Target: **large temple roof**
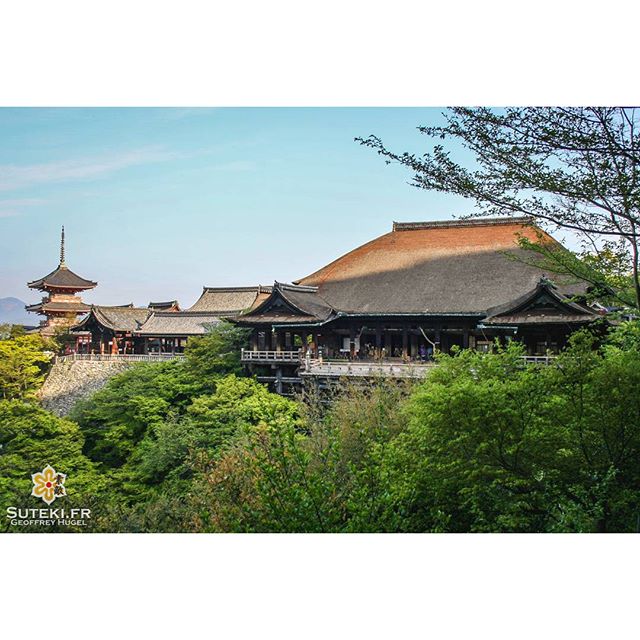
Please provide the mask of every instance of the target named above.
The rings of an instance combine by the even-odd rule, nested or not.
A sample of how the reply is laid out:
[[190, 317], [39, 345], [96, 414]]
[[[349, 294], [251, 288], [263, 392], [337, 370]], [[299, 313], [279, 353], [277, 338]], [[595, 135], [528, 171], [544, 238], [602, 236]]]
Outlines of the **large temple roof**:
[[[317, 295], [324, 303], [337, 311], [350, 314], [485, 314], [489, 309], [519, 298], [534, 289], [544, 272], [540, 267], [529, 264], [534, 256], [518, 246], [518, 235], [536, 242], [540, 233], [547, 242], [556, 242], [537, 228], [526, 218], [479, 219], [409, 223], [394, 223], [392, 231], [353, 250], [295, 284], [317, 287]], [[585, 291], [586, 283], [556, 281], [558, 288], [564, 295]]]
[[202, 311], [216, 314], [222, 316], [230, 316], [237, 315], [243, 311], [253, 308], [269, 296], [273, 287], [258, 285], [247, 287], [204, 287], [203, 292], [200, 297], [188, 311]]

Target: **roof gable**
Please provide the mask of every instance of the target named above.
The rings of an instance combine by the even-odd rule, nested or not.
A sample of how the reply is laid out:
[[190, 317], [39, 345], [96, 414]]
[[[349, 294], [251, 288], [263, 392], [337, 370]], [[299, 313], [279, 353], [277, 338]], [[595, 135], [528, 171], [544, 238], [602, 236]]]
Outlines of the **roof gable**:
[[149, 309], [145, 308], [136, 308], [131, 305], [119, 306], [108, 306], [92, 305], [88, 315], [79, 323], [73, 328], [80, 329], [96, 324], [113, 331], [119, 331], [130, 332], [137, 331], [142, 324], [146, 320], [150, 313]]
[[212, 313], [216, 313], [222, 316], [230, 316], [237, 315], [246, 310], [254, 307], [257, 300], [265, 298], [271, 291], [271, 287], [266, 287], [261, 285], [246, 287], [204, 287], [203, 292], [198, 300], [190, 307], [189, 311], [202, 311]]
[[312, 323], [323, 322], [333, 315], [334, 311], [319, 295], [316, 287], [302, 286], [275, 282], [270, 296], [240, 318], [244, 321], [252, 321], [292, 323], [300, 322]]
[[537, 285], [532, 291], [509, 303], [488, 310], [488, 317], [482, 322], [489, 324], [555, 323], [560, 322], [588, 322], [596, 319], [600, 314], [587, 306], [569, 298], [558, 291], [551, 281], [545, 278], [541, 278]]

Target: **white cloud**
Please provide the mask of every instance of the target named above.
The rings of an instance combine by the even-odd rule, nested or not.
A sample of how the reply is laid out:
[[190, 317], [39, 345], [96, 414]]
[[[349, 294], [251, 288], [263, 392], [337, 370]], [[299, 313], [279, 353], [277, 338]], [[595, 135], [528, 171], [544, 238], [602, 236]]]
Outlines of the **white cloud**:
[[47, 163], [27, 165], [0, 165], [0, 191], [8, 191], [43, 184], [64, 182], [102, 177], [128, 167], [173, 159], [177, 154], [156, 148], [143, 148], [122, 153], [73, 159]]
[[20, 215], [22, 214], [21, 209], [32, 206], [43, 204], [46, 200], [35, 198], [25, 198], [21, 199], [10, 199], [0, 200], [0, 218], [10, 217]]

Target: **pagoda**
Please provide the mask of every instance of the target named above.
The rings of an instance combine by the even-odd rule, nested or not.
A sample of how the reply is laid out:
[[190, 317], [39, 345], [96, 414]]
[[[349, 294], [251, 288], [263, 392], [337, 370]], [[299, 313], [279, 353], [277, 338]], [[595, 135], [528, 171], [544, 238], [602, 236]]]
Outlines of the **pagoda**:
[[57, 329], [66, 329], [75, 323], [78, 316], [86, 313], [90, 310], [90, 306], [83, 303], [78, 293], [82, 291], [92, 289], [97, 286], [97, 282], [85, 279], [77, 275], [66, 266], [65, 259], [65, 234], [64, 227], [62, 227], [59, 265], [55, 270], [40, 279], [27, 283], [28, 288], [36, 289], [46, 293], [41, 302], [26, 306], [26, 310], [46, 316], [40, 324], [40, 332], [46, 335], [53, 335]]

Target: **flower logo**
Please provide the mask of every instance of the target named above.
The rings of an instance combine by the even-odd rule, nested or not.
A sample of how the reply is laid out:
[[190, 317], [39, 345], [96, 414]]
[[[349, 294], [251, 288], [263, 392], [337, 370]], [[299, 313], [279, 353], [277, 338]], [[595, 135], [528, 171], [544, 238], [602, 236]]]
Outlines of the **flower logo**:
[[49, 464], [43, 470], [32, 475], [32, 479], [34, 486], [30, 495], [41, 498], [49, 506], [57, 497], [66, 496], [66, 490], [64, 486], [66, 475], [61, 473], [57, 473]]

